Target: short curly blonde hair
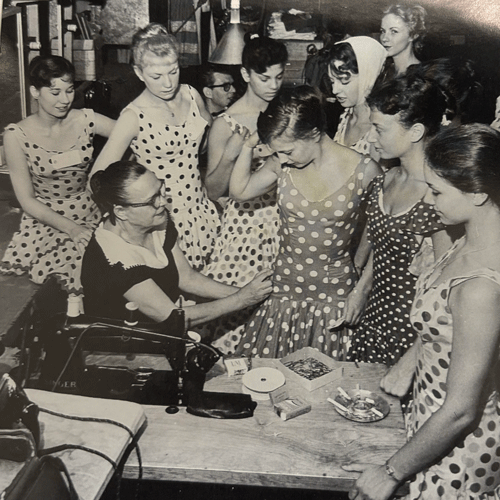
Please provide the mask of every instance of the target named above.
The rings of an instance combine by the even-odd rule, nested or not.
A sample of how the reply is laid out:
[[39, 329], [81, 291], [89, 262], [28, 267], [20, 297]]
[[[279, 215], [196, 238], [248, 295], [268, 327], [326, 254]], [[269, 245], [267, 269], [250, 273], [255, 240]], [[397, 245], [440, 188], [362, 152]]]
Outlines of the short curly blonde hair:
[[417, 4], [393, 4], [383, 11], [384, 15], [392, 14], [400, 17], [409, 29], [410, 35], [414, 37], [413, 44], [414, 53], [420, 53], [423, 47], [423, 40], [427, 32], [425, 21], [427, 14], [426, 10], [421, 6]]

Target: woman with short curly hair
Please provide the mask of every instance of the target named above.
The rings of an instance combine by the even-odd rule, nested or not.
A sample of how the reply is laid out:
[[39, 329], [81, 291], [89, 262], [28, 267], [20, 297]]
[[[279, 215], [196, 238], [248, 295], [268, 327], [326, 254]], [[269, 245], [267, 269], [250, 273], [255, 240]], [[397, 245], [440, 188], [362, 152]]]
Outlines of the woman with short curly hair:
[[388, 60], [383, 72], [384, 76], [398, 76], [404, 74], [409, 66], [420, 63], [420, 56], [423, 46], [423, 40], [427, 31], [425, 23], [426, 13], [425, 9], [419, 5], [401, 4], [395, 4], [387, 8], [384, 12], [384, 16], [381, 22], [381, 29], [380, 42], [387, 51]]

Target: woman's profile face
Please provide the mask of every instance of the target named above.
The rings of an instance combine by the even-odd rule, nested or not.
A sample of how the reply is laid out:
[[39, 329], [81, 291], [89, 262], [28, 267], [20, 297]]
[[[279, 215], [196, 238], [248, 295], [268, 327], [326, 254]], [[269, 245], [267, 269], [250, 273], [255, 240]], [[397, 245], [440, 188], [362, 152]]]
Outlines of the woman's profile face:
[[137, 75], [145, 84], [147, 88], [154, 96], [167, 101], [174, 98], [179, 88], [179, 68], [177, 55], [159, 56], [150, 51], [146, 51], [143, 55], [140, 66], [135, 66], [134, 68]]
[[424, 166], [424, 178], [429, 188], [424, 201], [432, 205], [440, 217], [442, 222], [447, 225], [456, 225], [466, 221], [470, 210], [474, 208], [474, 203], [473, 194], [463, 192], [456, 188], [446, 180], [441, 177], [426, 163]]
[[52, 79], [50, 87], [43, 87], [40, 89], [36, 89], [32, 90], [34, 98], [38, 101], [39, 111], [47, 114], [56, 118], [64, 118], [69, 111], [74, 100], [75, 92], [74, 83], [69, 76], [64, 76], [64, 77]]
[[328, 67], [328, 75], [330, 80], [332, 91], [339, 103], [345, 108], [349, 108], [357, 105], [359, 97], [359, 75], [349, 72], [340, 74], [332, 70], [332, 66], [338, 67], [344, 64], [340, 61], [332, 61]]
[[251, 88], [254, 94], [263, 100], [269, 102], [276, 96], [282, 85], [284, 76], [284, 64], [277, 64], [268, 67], [264, 73], [259, 73], [251, 69], [243, 71], [243, 76], [245, 80]]
[[383, 17], [381, 24], [381, 30], [380, 41], [381, 43], [387, 51], [387, 56], [394, 57], [406, 50], [411, 49], [414, 37], [411, 36], [409, 28], [402, 18], [394, 14], [388, 14]]
[[370, 121], [372, 125], [367, 139], [374, 147], [381, 157], [387, 159], [403, 157], [410, 149], [413, 143], [410, 129], [405, 128], [401, 122], [398, 114], [394, 115], [390, 115], [382, 113], [377, 108], [371, 108]]

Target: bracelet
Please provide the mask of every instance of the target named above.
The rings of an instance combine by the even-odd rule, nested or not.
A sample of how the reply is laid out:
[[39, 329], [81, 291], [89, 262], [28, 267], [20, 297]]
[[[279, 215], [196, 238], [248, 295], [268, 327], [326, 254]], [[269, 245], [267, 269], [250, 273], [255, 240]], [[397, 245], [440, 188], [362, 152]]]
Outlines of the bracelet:
[[399, 483], [403, 481], [402, 480], [397, 477], [395, 469], [389, 464], [389, 461], [386, 461], [385, 466], [385, 471], [387, 474], [389, 476], [394, 480]]

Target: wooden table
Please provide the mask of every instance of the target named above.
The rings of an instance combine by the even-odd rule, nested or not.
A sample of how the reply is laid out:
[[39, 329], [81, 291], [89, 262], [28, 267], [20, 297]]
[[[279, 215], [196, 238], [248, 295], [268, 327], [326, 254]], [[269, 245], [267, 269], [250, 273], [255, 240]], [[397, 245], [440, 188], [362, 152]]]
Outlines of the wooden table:
[[[42, 412], [39, 417], [41, 428], [41, 449], [48, 448], [64, 444], [83, 445], [102, 452], [116, 462], [119, 462], [131, 440], [128, 432], [121, 428], [107, 423], [71, 420]], [[136, 433], [144, 423], [145, 419], [142, 407], [135, 403], [124, 401], [102, 399], [55, 393], [33, 389], [25, 389], [28, 397], [42, 408], [74, 416], [85, 417], [105, 418], [120, 422]], [[83, 450], [67, 450], [53, 454], [62, 459], [69, 471], [80, 500], [99, 500], [114, 472], [111, 464], [102, 458]], [[0, 494], [11, 482], [24, 463], [0, 460]]]
[[[149, 424], [139, 442], [142, 454], [144, 479], [326, 490], [347, 491], [357, 475], [343, 470], [340, 465], [355, 462], [368, 462], [382, 464], [405, 443], [405, 433], [399, 400], [385, 395], [391, 406], [390, 414], [380, 422], [365, 424], [352, 422], [340, 416], [326, 399], [337, 394], [339, 384], [345, 389], [354, 389], [359, 382], [361, 388], [382, 394], [377, 385], [386, 368], [380, 365], [343, 363], [344, 369], [343, 380], [309, 392], [287, 381], [289, 395], [301, 396], [313, 406], [311, 412], [284, 422], [273, 412], [270, 401], [259, 401], [253, 417], [239, 420], [221, 420], [192, 416], [183, 408], [176, 414], [167, 414], [163, 406], [144, 406]], [[205, 383], [205, 391], [241, 392], [241, 376], [232, 377], [222, 374]], [[131, 456], [125, 467], [124, 478], [136, 479], [138, 474], [136, 457]], [[278, 360], [255, 360], [254, 366], [275, 366]]]

